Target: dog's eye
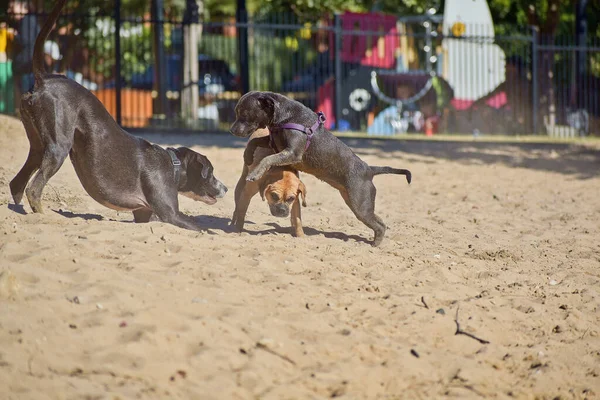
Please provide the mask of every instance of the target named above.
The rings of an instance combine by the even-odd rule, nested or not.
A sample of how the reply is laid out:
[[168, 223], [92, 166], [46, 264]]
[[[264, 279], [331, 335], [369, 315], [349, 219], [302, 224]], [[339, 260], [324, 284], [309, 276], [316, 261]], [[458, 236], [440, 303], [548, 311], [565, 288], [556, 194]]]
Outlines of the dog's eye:
[[274, 201], [278, 201], [280, 198], [278, 194], [276, 193], [272, 193], [271, 196]]
[[292, 203], [295, 199], [295, 197], [293, 196], [291, 196], [287, 198], [286, 201], [288, 203]]

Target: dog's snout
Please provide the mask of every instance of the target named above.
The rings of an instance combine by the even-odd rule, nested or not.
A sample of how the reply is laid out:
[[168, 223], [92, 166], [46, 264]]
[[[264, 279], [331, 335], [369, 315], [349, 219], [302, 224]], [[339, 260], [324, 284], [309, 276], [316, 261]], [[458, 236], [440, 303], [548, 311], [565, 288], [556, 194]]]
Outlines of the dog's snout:
[[274, 205], [270, 205], [270, 210], [272, 215], [276, 217], [282, 217], [280, 218], [287, 217], [289, 214], [289, 208], [282, 204], [276, 204]]
[[224, 197], [228, 190], [228, 189], [222, 182], [218, 181], [218, 186], [219, 192], [216, 197], [219, 198], [220, 198]]
[[242, 122], [235, 121], [231, 126], [230, 129], [230, 133], [235, 136], [240, 137], [246, 137], [250, 135], [253, 131], [248, 125]]
[[239, 128], [239, 123], [235, 122], [231, 125], [230, 129], [230, 133], [235, 136], [241, 136], [239, 133], [240, 129]]

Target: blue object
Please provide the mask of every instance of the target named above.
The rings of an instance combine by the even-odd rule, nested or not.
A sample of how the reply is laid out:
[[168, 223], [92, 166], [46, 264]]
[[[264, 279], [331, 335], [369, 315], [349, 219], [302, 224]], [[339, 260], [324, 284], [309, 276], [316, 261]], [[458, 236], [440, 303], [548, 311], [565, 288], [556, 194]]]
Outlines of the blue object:
[[[213, 58], [202, 54], [198, 56], [199, 79], [198, 81], [199, 93], [202, 94], [210, 90], [209, 85], [222, 87], [222, 91], [236, 91], [238, 86], [236, 78], [232, 73], [225, 61]], [[182, 67], [181, 56], [177, 54], [166, 55], [166, 62], [167, 90], [172, 91], [178, 91], [182, 89], [183, 82], [182, 77]], [[136, 89], [152, 90], [154, 82], [154, 66], [150, 65], [143, 73], [134, 73], [129, 83], [124, 85]]]
[[392, 120], [396, 120], [399, 118], [398, 109], [396, 106], [390, 106], [379, 113], [374, 119], [373, 123], [369, 126], [367, 130], [367, 134], [372, 135], [394, 135], [396, 132], [391, 122]]
[[330, 129], [333, 130], [342, 131], [346, 131], [350, 130], [351, 126], [349, 122], [349, 121], [342, 119], [340, 120], [335, 122], [330, 124]]

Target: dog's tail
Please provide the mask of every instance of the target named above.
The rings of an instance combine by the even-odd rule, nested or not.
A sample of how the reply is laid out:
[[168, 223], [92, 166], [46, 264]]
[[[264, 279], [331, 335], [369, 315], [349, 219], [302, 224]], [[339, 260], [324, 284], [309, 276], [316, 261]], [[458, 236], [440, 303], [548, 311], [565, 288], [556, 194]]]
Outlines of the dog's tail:
[[46, 73], [44, 64], [44, 45], [47, 38], [54, 26], [62, 9], [67, 1], [68, 0], [58, 0], [36, 39], [34, 47], [33, 60], [33, 70], [36, 87], [42, 84], [44, 75]]
[[406, 169], [399, 169], [385, 166], [387, 167], [370, 166], [370, 169], [373, 175], [386, 174], [396, 174], [405, 175], [408, 183], [410, 184], [412, 179], [412, 176], [410, 171]]

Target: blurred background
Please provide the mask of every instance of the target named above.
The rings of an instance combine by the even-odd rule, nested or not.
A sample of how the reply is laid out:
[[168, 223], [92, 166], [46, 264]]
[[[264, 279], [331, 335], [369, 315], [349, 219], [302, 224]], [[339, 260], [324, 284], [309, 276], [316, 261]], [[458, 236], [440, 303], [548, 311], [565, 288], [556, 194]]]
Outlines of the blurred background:
[[[584, 0], [408, 0], [400, 1], [297, 0], [73, 0], [68, 3], [44, 47], [47, 70], [67, 75], [92, 91], [126, 130], [171, 130], [199, 132], [227, 131], [234, 118], [234, 107], [241, 94], [251, 90], [267, 90], [283, 93], [326, 115], [328, 129], [379, 135], [495, 134], [567, 137], [600, 136], [600, 2]], [[54, 1], [4, 0], [0, 2], [0, 113], [18, 115], [19, 96], [32, 87], [31, 60], [34, 41], [52, 6]]]

